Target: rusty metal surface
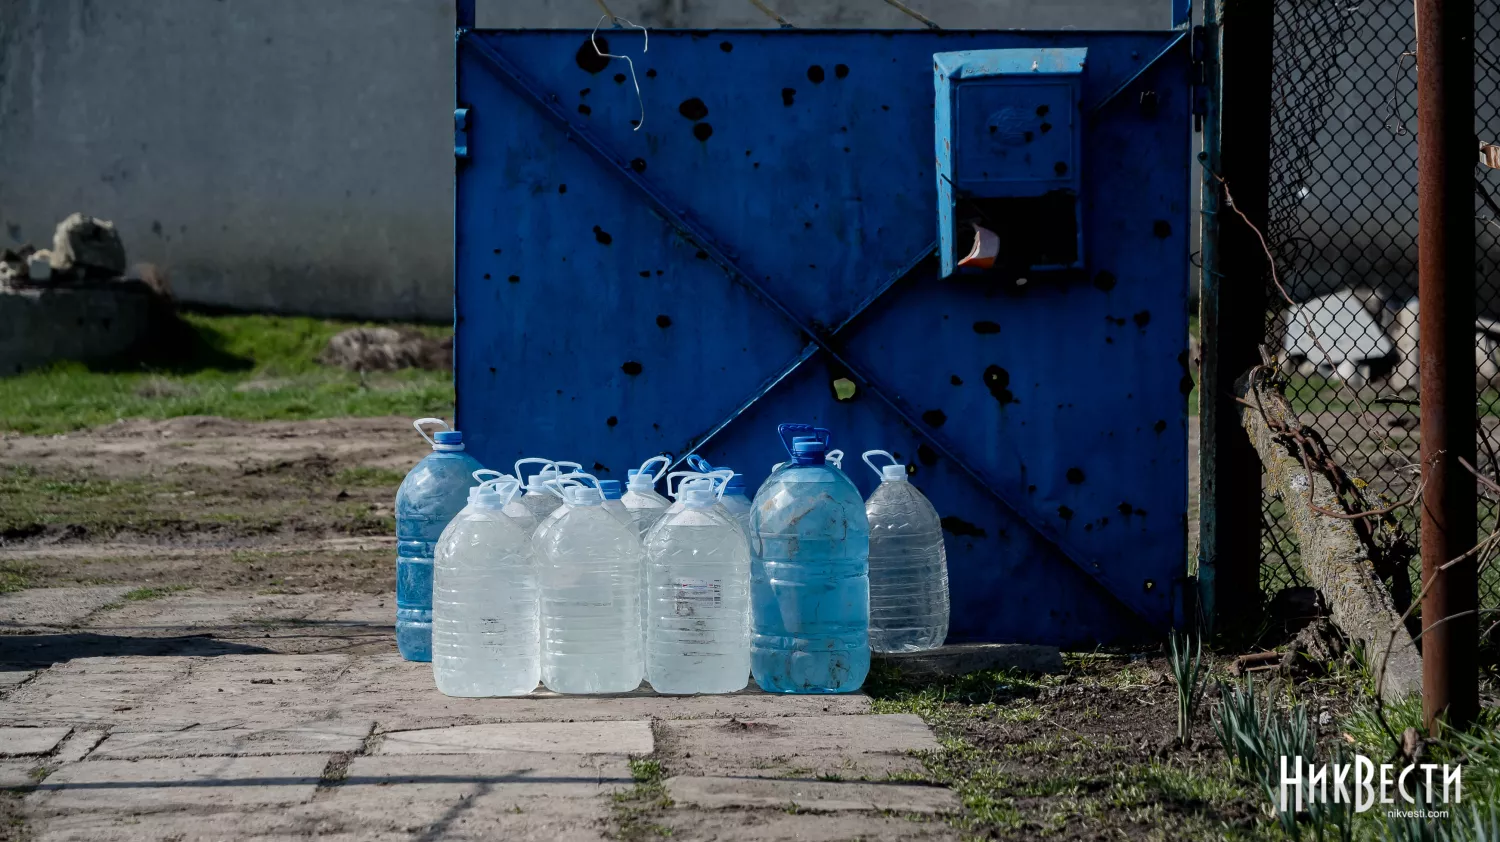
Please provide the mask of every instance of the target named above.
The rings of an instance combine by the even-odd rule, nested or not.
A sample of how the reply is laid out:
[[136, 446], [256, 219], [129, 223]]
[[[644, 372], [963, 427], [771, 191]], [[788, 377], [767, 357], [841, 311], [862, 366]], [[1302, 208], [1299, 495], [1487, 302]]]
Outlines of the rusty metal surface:
[[1421, 519], [1423, 662], [1424, 715], [1435, 736], [1440, 715], [1459, 725], [1472, 721], [1478, 712], [1478, 561], [1472, 556], [1462, 560], [1476, 541], [1476, 481], [1460, 461], [1475, 462], [1474, 335], [1475, 308], [1473, 199], [1474, 9], [1472, 0], [1417, 0], [1418, 122], [1418, 260], [1421, 342], [1421, 454], [1424, 483]]

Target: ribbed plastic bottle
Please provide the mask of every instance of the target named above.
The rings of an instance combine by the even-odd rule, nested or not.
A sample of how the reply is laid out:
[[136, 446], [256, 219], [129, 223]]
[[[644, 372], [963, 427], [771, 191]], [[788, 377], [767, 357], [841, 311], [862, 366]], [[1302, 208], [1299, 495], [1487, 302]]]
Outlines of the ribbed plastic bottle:
[[[870, 643], [873, 652], [913, 652], [941, 647], [948, 633], [950, 606], [945, 549], [940, 518], [929, 500], [909, 481], [907, 469], [888, 452], [877, 450], [863, 453], [864, 462], [882, 478], [880, 484], [865, 503], [869, 523]], [[878, 468], [872, 458], [881, 455], [892, 462]]]
[[519, 481], [509, 477], [487, 480], [469, 491], [469, 503], [453, 520], [436, 549], [433, 604], [432, 659], [435, 684], [444, 695], [464, 697], [519, 696], [535, 691], [541, 676], [541, 659], [539, 637], [540, 592], [538, 567], [520, 520], [504, 512], [520, 489]]
[[737, 520], [748, 536], [750, 515], [752, 501], [747, 495], [744, 475], [739, 473], [732, 473], [723, 492], [721, 502], [725, 509]]
[[[397, 492], [395, 506], [398, 546], [396, 595], [396, 638], [399, 652], [405, 660], [424, 662], [431, 661], [431, 639], [433, 556], [436, 543], [450, 521], [466, 505], [468, 490], [476, 484], [471, 473], [483, 467], [465, 451], [461, 432], [450, 429], [442, 419], [423, 417], [412, 424], [434, 450], [406, 475]], [[425, 425], [440, 425], [445, 428], [428, 437]]]
[[[524, 495], [518, 499], [520, 503], [530, 510], [540, 524], [556, 509], [562, 504], [562, 500], [547, 488], [548, 483], [555, 481], [561, 474], [564, 467], [579, 469], [581, 465], [571, 462], [559, 462], [537, 457], [529, 457], [518, 460], [514, 465], [515, 476], [525, 481]], [[528, 479], [522, 472], [523, 464], [541, 464], [542, 468]]]
[[[642, 538], [671, 503], [654, 489], [671, 462], [670, 456], [656, 456], [645, 461], [639, 469], [630, 469], [625, 493], [620, 502], [630, 512], [638, 534]], [[658, 462], [662, 464], [659, 472], [652, 469]]]
[[752, 672], [762, 690], [783, 693], [840, 693], [858, 690], [870, 669], [868, 552], [869, 530], [862, 498], [848, 477], [825, 462], [830, 435], [826, 429], [784, 423], [778, 430], [792, 458], [781, 466], [759, 489], [751, 507], [750, 536], [752, 555]]
[[542, 598], [542, 682], [554, 692], [574, 694], [619, 693], [637, 689], [644, 676], [640, 607], [643, 552], [636, 532], [603, 509], [600, 491], [564, 479], [565, 508], [559, 518], [538, 531], [532, 542], [541, 568]]
[[685, 480], [679, 489], [678, 499], [648, 532], [646, 544], [647, 592], [649, 596], [646, 661], [647, 679], [657, 692], [670, 694], [727, 693], [742, 689], [748, 683], [750, 668], [749, 637], [749, 548], [742, 527], [717, 504], [714, 478], [704, 477]]

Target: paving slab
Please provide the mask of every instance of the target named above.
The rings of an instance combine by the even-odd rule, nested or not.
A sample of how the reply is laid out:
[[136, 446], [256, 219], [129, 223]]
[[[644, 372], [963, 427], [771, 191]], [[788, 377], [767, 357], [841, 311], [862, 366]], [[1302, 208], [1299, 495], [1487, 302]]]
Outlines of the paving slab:
[[1030, 673], [1044, 674], [1061, 672], [1065, 666], [1058, 647], [1037, 645], [984, 643], [948, 645], [931, 650], [905, 653], [877, 653], [872, 655], [873, 661], [897, 667], [908, 679], [929, 679], [959, 676], [979, 671], [1004, 669]]
[[38, 759], [7, 759], [0, 761], [0, 790], [28, 788], [38, 781], [32, 776], [32, 771], [37, 768], [42, 761]]
[[160, 810], [200, 808], [209, 803], [221, 809], [295, 804], [311, 798], [329, 758], [318, 754], [271, 757], [228, 757], [131, 760], [92, 760], [61, 766], [25, 798], [28, 809], [37, 814], [64, 814], [80, 811], [123, 811], [136, 813]]
[[115, 586], [92, 586], [72, 588], [45, 588], [27, 589], [0, 596], [0, 629], [7, 634], [16, 634], [57, 629], [72, 626], [105, 606], [119, 601], [131, 588]]
[[166, 732], [139, 731], [112, 734], [92, 752], [93, 759], [127, 759], [214, 756], [237, 756], [350, 753], [359, 751], [374, 725], [372, 721], [348, 720], [327, 720], [279, 728], [259, 729], [232, 728], [224, 729], [196, 729]]
[[0, 695], [11, 689], [24, 683], [36, 674], [37, 670], [26, 667], [7, 665], [0, 665]]
[[670, 838], [706, 842], [847, 842], [852, 839], [864, 842], [889, 842], [958, 840], [960, 835], [936, 817], [915, 820], [903, 817], [851, 812], [790, 814], [782, 809], [739, 809], [726, 811], [675, 810], [653, 820], [671, 831]]
[[939, 746], [927, 726], [914, 714], [808, 717], [747, 720], [694, 720], [659, 723], [659, 748], [671, 769], [681, 774], [768, 777], [835, 775], [848, 779], [864, 777], [883, 778], [892, 773], [921, 771], [921, 763], [911, 752], [936, 750]]
[[430, 665], [405, 662], [391, 653], [358, 657], [339, 681], [339, 692], [345, 695], [347, 714], [377, 719], [380, 730], [403, 730], [500, 721], [606, 720], [805, 716], [869, 713], [871, 700], [861, 694], [829, 696], [786, 696], [764, 693], [752, 685], [735, 694], [692, 696], [659, 696], [647, 688], [626, 694], [603, 696], [562, 696], [542, 689], [526, 697], [498, 699], [459, 699], [435, 696]]
[[356, 593], [267, 594], [186, 592], [148, 601], [134, 602], [90, 619], [89, 630], [138, 637], [153, 637], [206, 634], [224, 643], [250, 645], [285, 654], [320, 652], [376, 652], [394, 646], [394, 610], [389, 597]]
[[71, 731], [69, 727], [0, 727], [0, 757], [11, 757], [50, 754]]
[[796, 779], [777, 779], [737, 777], [678, 777], [670, 778], [665, 785], [674, 803], [712, 809], [769, 807], [778, 808], [796, 807], [816, 811], [891, 811], [901, 813], [932, 814], [957, 811], [961, 806], [951, 791], [943, 787], [883, 782], [842, 782]]
[[639, 756], [651, 754], [654, 748], [651, 726], [647, 720], [601, 722], [499, 723], [385, 733], [381, 738], [375, 753], [381, 755], [490, 753], [497, 751], [587, 755], [594, 754], [635, 755]]
[[62, 742], [55, 752], [51, 760], [56, 763], [68, 763], [80, 761], [87, 757], [94, 748], [108, 736], [108, 732], [101, 729], [75, 729], [69, 737]]

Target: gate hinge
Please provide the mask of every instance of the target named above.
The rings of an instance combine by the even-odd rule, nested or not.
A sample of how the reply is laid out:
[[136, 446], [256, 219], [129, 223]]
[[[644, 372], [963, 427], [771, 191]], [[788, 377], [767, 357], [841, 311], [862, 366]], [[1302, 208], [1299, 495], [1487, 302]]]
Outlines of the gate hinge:
[[1203, 131], [1203, 122], [1207, 112], [1207, 71], [1206, 66], [1207, 38], [1205, 27], [1197, 24], [1191, 31], [1191, 75], [1190, 86], [1192, 98], [1192, 113], [1194, 117], [1194, 132]]
[[470, 108], [458, 108], [454, 110], [455, 130], [454, 148], [456, 159], [461, 161], [470, 159], [468, 140], [468, 123]]

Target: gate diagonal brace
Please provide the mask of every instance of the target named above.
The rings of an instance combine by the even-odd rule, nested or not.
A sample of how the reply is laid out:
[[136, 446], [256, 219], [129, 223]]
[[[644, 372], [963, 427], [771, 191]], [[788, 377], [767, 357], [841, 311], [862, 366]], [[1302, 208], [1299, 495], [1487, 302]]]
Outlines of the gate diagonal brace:
[[[845, 369], [858, 384], [885, 404], [943, 457], [956, 465], [1039, 538], [1053, 546], [1061, 557], [1103, 586], [1103, 590], [1152, 628], [1165, 628], [1171, 618], [1161, 619], [1126, 595], [1135, 593], [1135, 588], [1115, 580], [1099, 562], [1080, 558], [1065, 542], [1064, 536], [1029, 519], [1015, 502], [978, 469], [959, 458], [955, 450], [918, 420], [899, 400], [891, 397], [879, 384], [840, 354], [823, 335], [811, 328], [736, 263], [736, 255], [718, 245], [719, 241], [700, 225], [688, 220], [672, 201], [630, 167], [628, 162], [582, 126], [576, 125], [560, 107], [558, 97], [543, 92], [507, 58], [471, 32], [461, 32], [460, 47], [466, 45], [495, 71], [502, 81], [536, 105], [621, 178], [645, 195], [660, 216], [676, 229], [679, 234], [700, 247], [729, 276], [741, 283], [808, 338], [813, 347], [805, 348], [785, 371], [763, 384], [761, 391], [742, 406], [736, 416], [819, 349]], [[875, 300], [874, 296], [861, 304], [860, 312]], [[900, 277], [886, 280], [886, 289]], [[731, 418], [717, 426], [720, 430]], [[925, 251], [914, 263], [927, 256]], [[839, 326], [847, 326], [852, 317]]]

